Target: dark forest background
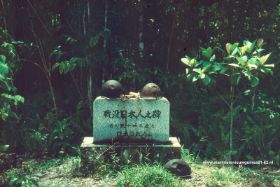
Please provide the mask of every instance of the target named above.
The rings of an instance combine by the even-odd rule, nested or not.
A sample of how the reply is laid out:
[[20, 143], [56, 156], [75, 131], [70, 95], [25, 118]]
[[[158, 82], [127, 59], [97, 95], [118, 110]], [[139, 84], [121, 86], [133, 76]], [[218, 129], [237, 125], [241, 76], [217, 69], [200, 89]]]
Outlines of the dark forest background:
[[[92, 135], [92, 102], [100, 93], [102, 83], [110, 78], [121, 81], [125, 91], [140, 91], [147, 82], [154, 82], [160, 86], [163, 95], [171, 101], [171, 135], [179, 137], [182, 144], [194, 154], [204, 158], [226, 159], [231, 155], [232, 159], [247, 160], [253, 159], [272, 160], [279, 165], [280, 155], [280, 104], [279, 100], [280, 86], [279, 62], [280, 32], [280, 2], [276, 0], [225, 0], [221, 1], [207, 0], [79, 0], [50, 0], [46, 1], [24, 0], [0, 0], [0, 45], [0, 59], [3, 63], [1, 73], [8, 78], [1, 78], [0, 97], [1, 108], [0, 143], [3, 149], [9, 145], [9, 150], [19, 154], [28, 153], [34, 156], [49, 154], [77, 154], [77, 148], [83, 137]], [[214, 46], [222, 48], [228, 43], [241, 42], [246, 39], [251, 41], [263, 38], [267, 53], [272, 52], [268, 62], [275, 64], [273, 76], [262, 76], [254, 97], [254, 110], [251, 110], [252, 98], [242, 92], [243, 85], [239, 86], [241, 95], [234, 109], [233, 148], [229, 154], [229, 111], [220, 96], [228, 97], [228, 81], [222, 78], [217, 79], [215, 87], [206, 87], [200, 83], [196, 84], [186, 80], [185, 67], [179, 60], [186, 55], [199, 56], [198, 50], [202, 47]]]

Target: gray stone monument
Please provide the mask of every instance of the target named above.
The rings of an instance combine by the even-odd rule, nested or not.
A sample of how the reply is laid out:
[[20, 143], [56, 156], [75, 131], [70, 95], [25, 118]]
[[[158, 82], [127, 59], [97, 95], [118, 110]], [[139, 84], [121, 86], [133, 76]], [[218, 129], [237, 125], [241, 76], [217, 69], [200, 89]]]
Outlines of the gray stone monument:
[[122, 98], [111, 98], [100, 96], [95, 99], [93, 106], [93, 137], [85, 137], [81, 146], [81, 161], [82, 167], [88, 167], [92, 164], [92, 168], [96, 168], [96, 163], [89, 163], [91, 162], [89, 158], [96, 158], [105, 160], [111, 160], [112, 152], [122, 158], [119, 160], [129, 160], [138, 163], [146, 160], [153, 161], [165, 162], [172, 159], [181, 157], [180, 152], [181, 145], [179, 143], [177, 137], [169, 137], [170, 115], [170, 103], [165, 97], [148, 97]]

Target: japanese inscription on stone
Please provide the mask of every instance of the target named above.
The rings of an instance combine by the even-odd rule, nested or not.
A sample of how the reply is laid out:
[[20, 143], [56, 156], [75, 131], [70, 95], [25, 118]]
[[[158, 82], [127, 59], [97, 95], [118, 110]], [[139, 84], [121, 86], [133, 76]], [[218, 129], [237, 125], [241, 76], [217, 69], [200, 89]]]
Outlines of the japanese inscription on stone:
[[99, 97], [94, 101], [93, 112], [93, 134], [95, 141], [110, 140], [122, 139], [133, 140], [150, 140], [161, 141], [163, 142], [168, 141], [169, 135], [169, 103], [166, 98], [154, 99], [130, 99], [123, 101], [119, 99], [111, 99]]

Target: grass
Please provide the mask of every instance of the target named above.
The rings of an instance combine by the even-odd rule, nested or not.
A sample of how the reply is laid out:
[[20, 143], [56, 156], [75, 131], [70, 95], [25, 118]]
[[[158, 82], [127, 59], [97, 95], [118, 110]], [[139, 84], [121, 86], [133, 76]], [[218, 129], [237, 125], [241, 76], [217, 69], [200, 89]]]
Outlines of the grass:
[[261, 166], [258, 168], [241, 167], [228, 165], [203, 165], [203, 160], [193, 155], [186, 149], [182, 149], [182, 155], [183, 159], [187, 161], [190, 165], [192, 169], [192, 179], [185, 181], [184, 186], [199, 186], [218, 187], [222, 186], [229, 187], [263, 187], [267, 186], [276, 187], [280, 186], [280, 170], [270, 168], [266, 168]]
[[198, 163], [192, 163], [191, 166], [193, 172], [191, 180], [185, 181], [185, 186], [213, 186], [217, 187], [221, 186], [230, 187], [258, 187], [269, 186], [273, 187], [276, 186], [280, 186], [280, 170], [270, 170], [266, 172], [263, 168], [257, 169], [241, 168], [230, 166], [202, 165]]
[[61, 186], [73, 187], [80, 186], [150, 186], [172, 186], [176, 187], [183, 186], [195, 186], [218, 187], [222, 186], [229, 187], [236, 187], [240, 186], [245, 187], [259, 187], [272, 186], [270, 187], [280, 186], [280, 170], [262, 167], [253, 169], [246, 167], [237, 167], [225, 165], [203, 165], [201, 160], [192, 155], [186, 150], [182, 150], [183, 159], [189, 163], [192, 169], [192, 178], [187, 180], [176, 177], [165, 170], [163, 166], [159, 164], [133, 165], [121, 167], [118, 171], [107, 165], [104, 165], [98, 168], [97, 172], [89, 172], [89, 175], [80, 175], [80, 161], [79, 157], [72, 157], [56, 158], [44, 160], [25, 159], [20, 167], [8, 170], [2, 174], [2, 184], [8, 184], [11, 186], [44, 186], [48, 187]]
[[119, 172], [116, 176], [116, 180], [117, 186], [161, 186], [178, 187], [183, 186], [182, 182], [178, 178], [174, 176], [164, 169], [164, 167], [160, 165], [140, 165], [130, 168], [126, 168]]

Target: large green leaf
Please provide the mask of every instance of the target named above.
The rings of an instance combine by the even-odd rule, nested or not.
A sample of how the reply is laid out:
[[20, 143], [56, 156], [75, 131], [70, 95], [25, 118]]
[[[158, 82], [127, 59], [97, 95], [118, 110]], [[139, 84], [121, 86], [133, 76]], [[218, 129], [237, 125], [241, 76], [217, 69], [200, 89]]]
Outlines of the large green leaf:
[[9, 72], [9, 68], [7, 64], [5, 63], [0, 63], [0, 74], [4, 77], [6, 77]]
[[220, 71], [221, 74], [225, 74], [228, 70], [229, 68], [225, 66], [222, 66], [221, 70]]
[[238, 48], [239, 44], [240, 43], [235, 42], [237, 43], [232, 44], [230, 47], [230, 54], [234, 56], [239, 50]]
[[256, 50], [251, 54], [256, 55], [260, 54], [263, 50], [264, 51], [265, 50], [261, 48], [260, 48]]
[[209, 86], [211, 83], [211, 79], [207, 74], [204, 79], [202, 81], [204, 85]]
[[216, 59], [216, 55], [214, 54], [213, 54], [210, 59], [211, 63], [212, 62]]
[[256, 87], [259, 83], [259, 78], [256, 76], [251, 76], [250, 82], [252, 87]]
[[231, 63], [227, 65], [237, 68], [241, 68], [240, 67], [239, 65], [234, 63]]
[[264, 64], [268, 59], [271, 54], [271, 53], [268, 54], [261, 57], [260, 56], [260, 60], [259, 58], [261, 64]]
[[[261, 68], [261, 70], [260, 71], [265, 74], [272, 74], [273, 72], [271, 68]], [[267, 63], [267, 65], [268, 65], [268, 64]], [[266, 66], [266, 65], [265, 64], [265, 66]]]
[[240, 52], [239, 48], [237, 47], [235, 48], [234, 49], [231, 54], [233, 56], [234, 56]]
[[241, 55], [244, 55], [247, 51], [249, 47], [246, 45], [243, 46], [239, 48]]
[[251, 42], [248, 40], [244, 40], [243, 43], [244, 46], [247, 46], [246, 51], [246, 52], [251, 53], [252, 53], [254, 49], [256, 44], [256, 40], [252, 42]]
[[256, 40], [254, 41], [251, 43], [252, 42], [247, 41], [250, 43], [246, 43], [247, 46], [248, 44], [248, 48], [249, 47], [247, 51], [249, 52], [247, 53], [252, 53], [255, 48], [256, 44]]
[[229, 56], [231, 53], [231, 48], [232, 44], [228, 43], [226, 45], [226, 50]]
[[196, 82], [199, 78], [199, 76], [197, 75], [193, 75], [192, 80], [192, 82]]
[[259, 64], [259, 62], [257, 57], [253, 57], [248, 60], [248, 64], [260, 65]]
[[213, 51], [214, 50], [210, 47], [206, 48], [208, 49], [204, 48], [201, 48], [201, 52], [203, 57], [204, 57], [208, 60], [212, 57]]
[[203, 69], [208, 70], [213, 64], [213, 63], [206, 61], [202, 63], [202, 65]]
[[221, 64], [217, 63], [212, 66], [214, 72], [215, 71], [220, 71], [223, 67]]
[[264, 67], [270, 68], [274, 68], [275, 66], [275, 64], [265, 64]]
[[206, 74], [202, 73], [200, 75], [199, 73], [199, 78], [202, 79], [204, 79], [206, 76]]
[[257, 57], [253, 57], [249, 59], [247, 65], [250, 70], [252, 70], [257, 69], [259, 65], [259, 61]]
[[186, 57], [182, 58], [181, 57], [181, 62], [190, 67], [191, 67], [190, 59], [191, 60], [187, 55]]
[[199, 74], [203, 73], [202, 72], [202, 69], [200, 68], [194, 68], [193, 71]]
[[258, 68], [259, 67], [255, 64], [249, 64], [247, 65], [249, 69], [250, 70], [254, 70]]
[[239, 65], [240, 63], [243, 67], [245, 65], [248, 59], [249, 58], [245, 55], [241, 57], [238, 57], [236, 58], [238, 62]]

